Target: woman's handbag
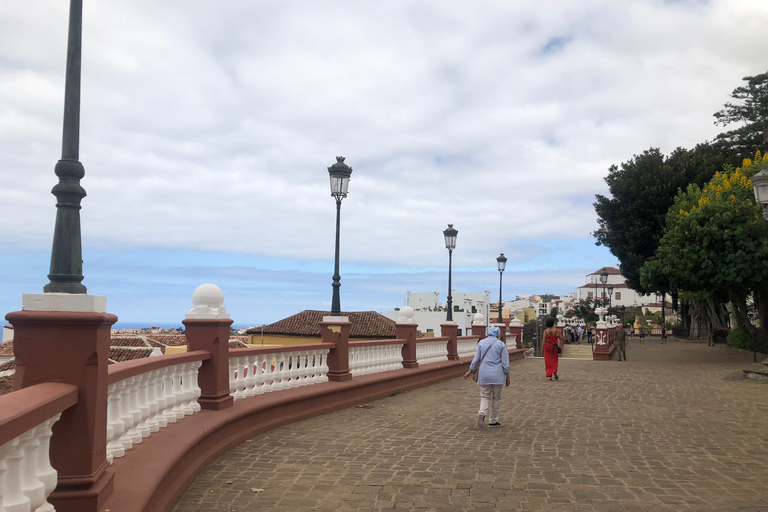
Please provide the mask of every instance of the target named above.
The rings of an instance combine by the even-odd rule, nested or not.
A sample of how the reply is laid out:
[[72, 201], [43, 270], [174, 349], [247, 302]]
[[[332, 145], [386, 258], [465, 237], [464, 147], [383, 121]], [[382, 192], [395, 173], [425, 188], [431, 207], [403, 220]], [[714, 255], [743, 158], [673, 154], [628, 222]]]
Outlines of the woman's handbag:
[[494, 340], [489, 346], [484, 353], [480, 360], [476, 369], [472, 370], [471, 371], [471, 377], [474, 382], [478, 382], [479, 369], [485, 357], [490, 349], [495, 343], [495, 342], [499, 340]]

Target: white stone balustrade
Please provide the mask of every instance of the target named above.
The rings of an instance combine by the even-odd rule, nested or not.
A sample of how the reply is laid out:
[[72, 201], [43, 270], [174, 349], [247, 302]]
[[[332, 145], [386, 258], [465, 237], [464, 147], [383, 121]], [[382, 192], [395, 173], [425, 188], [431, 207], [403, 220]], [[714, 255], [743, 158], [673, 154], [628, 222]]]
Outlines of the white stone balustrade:
[[200, 410], [197, 400], [201, 393], [197, 380], [198, 370], [203, 361], [190, 361], [152, 370], [121, 380], [110, 385], [108, 389], [107, 430], [107, 443], [106, 450], [107, 460], [111, 464], [115, 458], [121, 457], [136, 444], [141, 443], [143, 439], [184, 417]]
[[60, 418], [59, 413], [23, 434], [0, 446], [0, 512], [54, 512], [53, 506], [47, 502], [47, 498], [57, 485], [57, 471], [50, 465], [49, 450], [53, 424]]
[[418, 341], [416, 345], [416, 358], [419, 365], [426, 364], [448, 360], [447, 341], [443, 340], [439, 340], [437, 341]]
[[477, 349], [478, 343], [478, 338], [467, 339], [463, 339], [459, 338], [457, 341], [458, 353], [458, 358], [473, 357], [475, 354]]
[[230, 357], [230, 392], [235, 400], [246, 398], [269, 392], [299, 387], [328, 381], [327, 348], [290, 350], [290, 346], [279, 352], [244, 355], [240, 355], [239, 349], [232, 351]]
[[350, 371], [353, 376], [358, 376], [389, 371], [393, 370], [402, 369], [402, 352], [403, 344], [383, 344], [379, 345], [359, 346], [349, 345], [349, 365]]

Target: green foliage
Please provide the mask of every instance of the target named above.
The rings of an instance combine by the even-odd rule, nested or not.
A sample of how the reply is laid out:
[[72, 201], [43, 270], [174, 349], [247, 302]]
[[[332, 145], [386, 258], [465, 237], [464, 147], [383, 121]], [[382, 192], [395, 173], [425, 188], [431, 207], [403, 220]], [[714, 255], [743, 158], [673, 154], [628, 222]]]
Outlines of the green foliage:
[[725, 104], [723, 109], [713, 115], [716, 119], [715, 124], [724, 126], [734, 123], [745, 123], [742, 127], [720, 134], [717, 138], [732, 147], [743, 157], [749, 157], [759, 150], [763, 152], [768, 150], [765, 133], [768, 128], [768, 73], [763, 73], [755, 76], [748, 76], [743, 78], [746, 84], [733, 90], [731, 97], [737, 102]]
[[768, 286], [768, 225], [762, 218], [760, 208], [755, 204], [751, 181], [747, 178], [757, 170], [751, 161], [743, 173], [739, 169], [718, 173], [702, 189], [693, 184], [678, 195], [667, 217], [667, 226], [656, 255], [646, 263], [641, 272], [641, 277], [646, 287], [665, 280], [675, 289], [729, 297], [745, 297], [750, 291]]
[[541, 303], [542, 302], [550, 302], [557, 297], [553, 294], [544, 294], [540, 296]]
[[552, 307], [549, 314], [549, 317], [554, 318], [556, 319], [558, 314], [559, 314], [559, 309], [556, 307]]
[[744, 328], [737, 328], [731, 330], [728, 334], [727, 342], [729, 346], [740, 349], [752, 350], [752, 338], [748, 331]]
[[631, 326], [634, 325], [636, 317], [634, 314], [633, 314], [626, 318], [626, 324]]
[[723, 143], [714, 144], [707, 143], [698, 145], [692, 150], [678, 148], [666, 158], [658, 148], [651, 148], [623, 163], [611, 166], [605, 180], [609, 188], [610, 197], [596, 195], [595, 209], [598, 216], [598, 229], [593, 233], [597, 245], [604, 245], [619, 259], [621, 271], [629, 287], [644, 293], [668, 292], [672, 290], [667, 283], [655, 282], [651, 288], [644, 287], [640, 278], [640, 270], [647, 259], [654, 255], [664, 230], [666, 215], [680, 189], [685, 189], [689, 183], [703, 184], [728, 163], [739, 163], [734, 153]]
[[583, 319], [587, 324], [595, 323], [599, 319], [598, 315], [594, 312], [595, 306], [596, 308], [595, 302], [591, 299], [581, 299], [575, 306], [573, 310], [574, 314], [577, 318]]

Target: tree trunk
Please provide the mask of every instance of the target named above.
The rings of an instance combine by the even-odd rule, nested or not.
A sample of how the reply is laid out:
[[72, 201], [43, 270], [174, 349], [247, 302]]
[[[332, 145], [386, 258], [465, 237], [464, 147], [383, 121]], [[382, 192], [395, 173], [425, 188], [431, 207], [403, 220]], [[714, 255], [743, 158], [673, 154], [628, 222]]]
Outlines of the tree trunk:
[[690, 318], [690, 333], [689, 337], [692, 339], [706, 337], [709, 333], [706, 306], [706, 301], [699, 301], [694, 303], [689, 304], [688, 307]]

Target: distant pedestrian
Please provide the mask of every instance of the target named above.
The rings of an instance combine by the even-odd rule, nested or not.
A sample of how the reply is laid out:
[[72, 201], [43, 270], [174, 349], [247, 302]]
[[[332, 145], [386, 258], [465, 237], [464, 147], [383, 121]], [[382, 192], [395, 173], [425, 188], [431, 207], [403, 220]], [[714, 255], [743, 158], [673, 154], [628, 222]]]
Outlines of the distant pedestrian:
[[663, 326], [661, 330], [661, 342], [662, 344], [666, 344], [667, 342], [667, 331], [665, 326]]
[[639, 336], [641, 345], [644, 345], [645, 333], [644, 327], [640, 325], [639, 330]]
[[479, 342], [475, 356], [470, 365], [470, 369], [463, 375], [465, 380], [477, 370], [477, 382], [481, 391], [480, 408], [478, 414], [477, 426], [483, 428], [485, 421], [488, 416], [488, 427], [500, 427], [499, 416], [502, 386], [508, 387], [510, 383], [509, 364], [509, 354], [505, 344], [499, 340], [500, 334], [499, 327], [491, 326], [486, 329], [487, 337]]
[[631, 328], [630, 333], [630, 338], [633, 338], [635, 334], [635, 329], [634, 324]]
[[616, 332], [616, 339], [619, 357], [619, 361], [626, 360], [626, 332], [623, 325], [619, 325]]
[[545, 364], [546, 376], [550, 381], [551, 379], [559, 380], [558, 371], [559, 354], [561, 345], [560, 342], [560, 335], [558, 331], [554, 326], [554, 319], [550, 318], [546, 320], [546, 328], [544, 332], [544, 339], [543, 351]]

